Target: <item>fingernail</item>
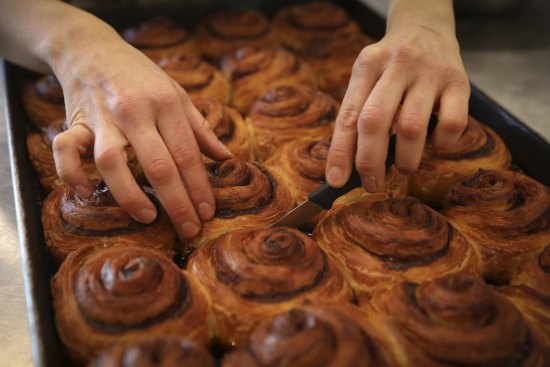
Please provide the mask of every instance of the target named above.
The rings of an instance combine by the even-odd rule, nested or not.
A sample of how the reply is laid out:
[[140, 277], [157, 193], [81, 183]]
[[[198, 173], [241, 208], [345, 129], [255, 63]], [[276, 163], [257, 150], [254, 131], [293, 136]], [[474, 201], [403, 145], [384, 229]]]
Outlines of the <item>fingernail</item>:
[[181, 232], [184, 237], [189, 238], [194, 237], [200, 231], [200, 227], [196, 223], [188, 221], [189, 222], [184, 222], [181, 227]]
[[211, 218], [214, 214], [214, 208], [209, 203], [203, 202], [205, 203], [200, 203], [198, 206], [198, 210], [200, 218], [203, 220], [207, 220]]
[[343, 174], [341, 169], [340, 168], [335, 166], [335, 167], [330, 168], [327, 175], [327, 181], [330, 185], [337, 186], [341, 186], [343, 183]]
[[87, 198], [92, 195], [91, 194], [90, 189], [83, 185], [79, 185], [75, 186], [75, 189], [78, 194], [79, 195], [84, 198]]
[[156, 217], [156, 211], [152, 209], [142, 209], [137, 212], [137, 214], [136, 219], [141, 222], [146, 223], [151, 223]]
[[374, 176], [365, 176], [367, 177], [363, 177], [361, 181], [362, 181], [363, 186], [367, 192], [373, 193], [377, 192], [377, 186], [376, 181]]

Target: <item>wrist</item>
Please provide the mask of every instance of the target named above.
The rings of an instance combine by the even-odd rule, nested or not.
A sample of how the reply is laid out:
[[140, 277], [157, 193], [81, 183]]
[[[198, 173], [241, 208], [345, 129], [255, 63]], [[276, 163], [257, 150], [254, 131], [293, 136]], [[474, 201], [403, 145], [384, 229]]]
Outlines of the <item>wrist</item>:
[[390, 5], [388, 16], [386, 33], [389, 34], [394, 32], [398, 32], [404, 29], [421, 28], [441, 36], [455, 38], [455, 24], [452, 0], [393, 0]]

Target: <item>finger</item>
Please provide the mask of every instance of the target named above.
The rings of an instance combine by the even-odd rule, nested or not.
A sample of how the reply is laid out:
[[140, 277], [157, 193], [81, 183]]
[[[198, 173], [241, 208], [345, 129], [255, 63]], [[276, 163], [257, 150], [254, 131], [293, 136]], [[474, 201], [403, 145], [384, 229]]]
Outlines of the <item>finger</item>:
[[449, 84], [443, 91], [440, 98], [440, 106], [438, 114], [438, 123], [433, 135], [432, 140], [433, 144], [438, 148], [446, 148], [458, 142], [467, 124], [468, 118], [468, 103], [470, 92], [468, 81]]
[[66, 131], [59, 134], [54, 138], [52, 146], [57, 173], [61, 180], [74, 191], [83, 197], [89, 197], [93, 193], [94, 189], [87, 175], [81, 166], [81, 156], [90, 150], [94, 143], [94, 135], [88, 128], [81, 124], [78, 124]]
[[396, 128], [397, 139], [395, 164], [400, 171], [408, 174], [416, 171], [420, 162], [426, 139], [426, 131], [429, 119], [432, 112], [437, 92], [437, 84], [425, 82], [415, 84], [409, 88], [398, 118]]
[[96, 165], [99, 172], [117, 203], [123, 208], [139, 222], [150, 223], [156, 218], [157, 212], [155, 206], [146, 196], [140, 188], [134, 178], [127, 164], [127, 157], [125, 149], [127, 141], [115, 127], [103, 126], [96, 130], [96, 136], [94, 150], [94, 156]]
[[197, 109], [185, 91], [177, 84], [177, 88], [180, 95], [185, 113], [201, 152], [210, 158], [216, 160], [223, 160], [231, 158], [232, 154], [226, 146], [220, 141], [211, 128], [208, 122]]
[[209, 219], [214, 215], [215, 207], [215, 202], [214, 197], [205, 169], [202, 157], [192, 131], [187, 121], [182, 119], [185, 115], [180, 106], [174, 106], [171, 108], [165, 108], [159, 112], [158, 119], [158, 129], [175, 163], [186, 190], [193, 204], [201, 219], [205, 220]]
[[334, 187], [340, 187], [344, 185], [350, 176], [353, 165], [357, 144], [357, 122], [362, 108], [376, 82], [379, 78], [381, 73], [380, 65], [377, 61], [379, 56], [368, 53], [373, 49], [366, 48], [361, 53], [354, 65], [349, 84], [336, 120], [336, 123], [327, 159], [326, 174], [327, 182]]
[[390, 67], [385, 72], [373, 89], [361, 112], [358, 122], [358, 139], [355, 163], [365, 190], [369, 192], [375, 192], [383, 185], [385, 176], [385, 161], [387, 152], [389, 133], [393, 120], [406, 88], [408, 80], [402, 76], [400, 68], [396, 67]]
[[137, 157], [148, 180], [155, 190], [161, 203], [174, 224], [180, 235], [186, 238], [190, 238], [196, 235], [200, 229], [200, 223], [194, 208], [187, 193], [175, 163], [165, 143], [157, 130], [141, 130], [135, 129], [128, 133], [129, 140], [134, 148]]

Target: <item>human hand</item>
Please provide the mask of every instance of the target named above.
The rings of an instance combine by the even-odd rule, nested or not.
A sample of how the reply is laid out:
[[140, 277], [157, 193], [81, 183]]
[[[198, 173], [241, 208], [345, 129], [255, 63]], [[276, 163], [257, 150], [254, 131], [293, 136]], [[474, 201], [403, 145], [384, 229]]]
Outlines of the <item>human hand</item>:
[[151, 222], [156, 216], [156, 209], [139, 187], [128, 168], [125, 147], [132, 146], [147, 178], [155, 190], [160, 201], [182, 237], [193, 237], [200, 229], [199, 217], [204, 220], [212, 217], [215, 209], [214, 197], [202, 161], [200, 150], [211, 158], [219, 160], [228, 158], [232, 155], [216, 137], [201, 114], [194, 106], [185, 91], [148, 58], [122, 40], [114, 30], [97, 19], [92, 37], [88, 38], [87, 33], [74, 35], [67, 46], [52, 59], [51, 66], [63, 87], [69, 129], [56, 137], [53, 143], [54, 155], [58, 174], [65, 183], [82, 196], [88, 197], [94, 190], [81, 167], [81, 155], [93, 149], [96, 166], [118, 204], [140, 222]]
[[[421, 159], [426, 136], [426, 130], [431, 113], [437, 110], [438, 124], [432, 137], [435, 146], [443, 148], [458, 141], [467, 123], [468, 112], [469, 82], [460, 57], [459, 46], [454, 33], [454, 24], [450, 3], [446, 8], [438, 9], [440, 21], [427, 22], [421, 9], [401, 8], [394, 9], [394, 17], [390, 14], [386, 36], [379, 42], [363, 49], [354, 65], [350, 82], [339, 113], [328, 157], [326, 172], [327, 182], [334, 187], [343, 186], [350, 174], [354, 163], [360, 175], [363, 187], [371, 193], [383, 186], [385, 174], [385, 161], [390, 133], [395, 131], [397, 138], [395, 165], [404, 173], [412, 173], [417, 169]], [[427, 4], [431, 0], [420, 0], [415, 2]]]

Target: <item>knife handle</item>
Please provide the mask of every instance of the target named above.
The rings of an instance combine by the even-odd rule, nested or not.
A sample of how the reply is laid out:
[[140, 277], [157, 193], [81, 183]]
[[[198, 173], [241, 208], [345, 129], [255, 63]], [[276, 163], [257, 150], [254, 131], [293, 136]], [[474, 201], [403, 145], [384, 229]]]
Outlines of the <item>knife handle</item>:
[[[325, 182], [320, 188], [309, 194], [308, 199], [309, 200], [314, 202], [326, 210], [330, 209], [332, 206], [334, 201], [345, 194], [354, 189], [361, 186], [361, 180], [358, 172], [354, 165], [352, 171], [352, 172], [346, 184], [338, 188], [332, 188]], [[396, 146], [396, 134], [390, 135], [388, 146], [388, 151], [385, 163], [386, 171], [395, 162]], [[427, 128], [427, 137], [429, 137], [434, 131], [437, 124], [437, 117], [432, 114]]]

